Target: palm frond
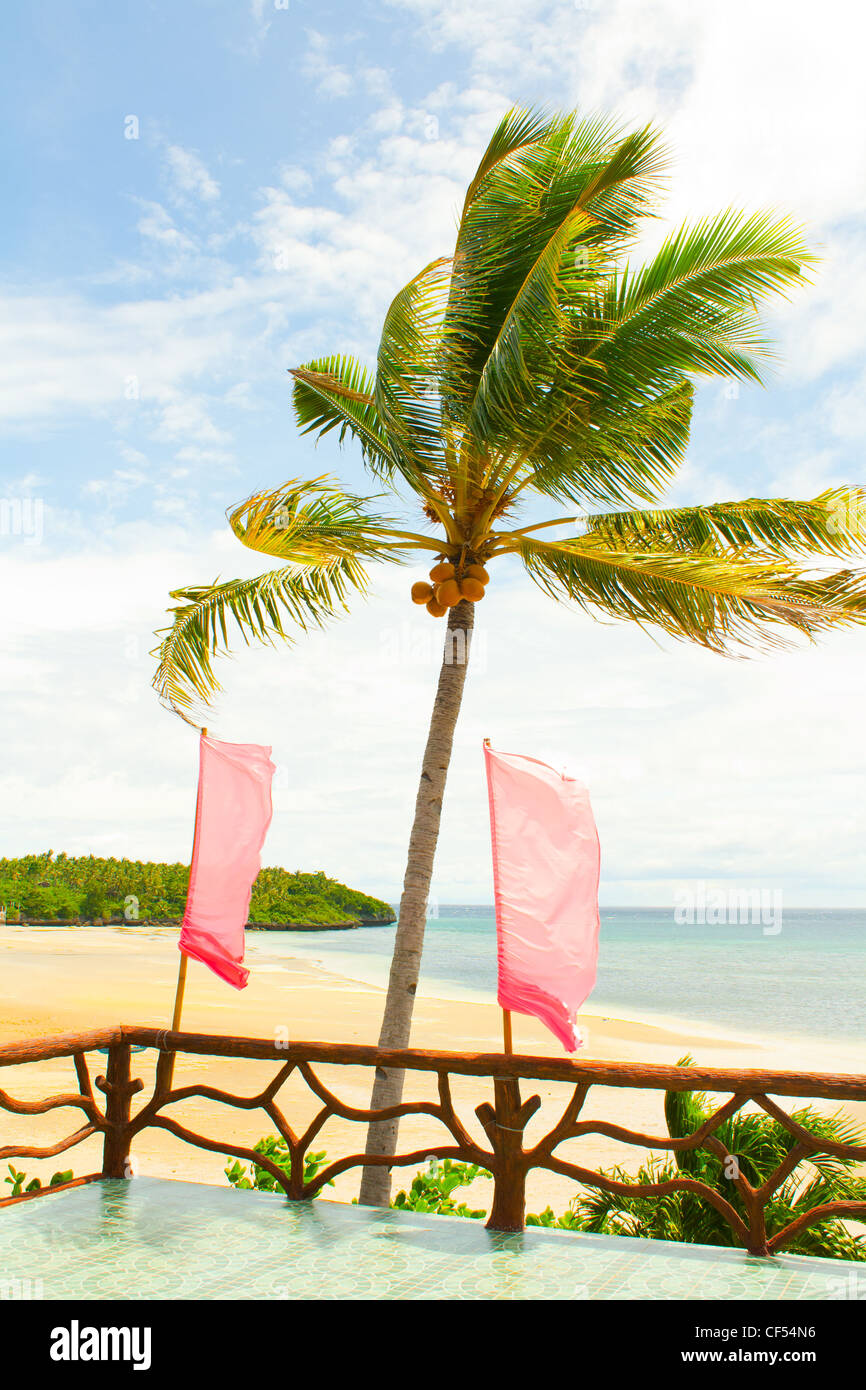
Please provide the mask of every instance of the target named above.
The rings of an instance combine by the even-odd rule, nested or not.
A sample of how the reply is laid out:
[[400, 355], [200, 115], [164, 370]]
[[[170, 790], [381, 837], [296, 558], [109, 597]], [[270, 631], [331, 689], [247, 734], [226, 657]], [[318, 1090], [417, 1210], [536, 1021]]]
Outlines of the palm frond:
[[388, 477], [394, 464], [374, 399], [374, 381], [365, 368], [351, 356], [334, 355], [312, 361], [291, 371], [294, 380], [293, 403], [297, 422], [302, 434], [314, 433], [319, 439], [336, 428], [340, 444], [349, 435], [359, 443], [364, 461], [375, 472]]
[[345, 558], [393, 559], [404, 547], [394, 538], [397, 522], [391, 518], [368, 511], [372, 499], [362, 499], [342, 490], [332, 478], [325, 476], [312, 480], [289, 480], [277, 489], [254, 494], [229, 512], [228, 517], [233, 533], [248, 548], [300, 564], [317, 565]]
[[602, 299], [588, 309], [575, 331], [586, 345], [586, 352], [604, 365], [607, 380], [619, 391], [671, 385], [673, 374], [719, 374], [760, 381], [760, 360], [770, 354], [761, 327], [757, 306], [771, 294], [786, 293], [807, 280], [803, 271], [817, 260], [805, 245], [801, 230], [787, 219], [760, 212], [751, 216], [730, 210], [692, 226], [685, 225], [672, 235], [649, 263], [634, 272], [627, 267], [612, 277]]
[[647, 211], [650, 190], [657, 182], [661, 166], [658, 134], [649, 128], [625, 135], [607, 120], [553, 117], [538, 138], [489, 168], [464, 213], [457, 238], [452, 288], [443, 328], [443, 392], [455, 417], [457, 400], [461, 402], [465, 426], [475, 438], [488, 439], [515, 397], [526, 395], [533, 373], [550, 360], [551, 345], [561, 338], [569, 314], [612, 268], [614, 254]]
[[555, 383], [548, 393], [548, 410], [540, 400], [535, 418], [525, 420], [530, 453], [523, 472], [517, 479], [543, 495], [579, 504], [629, 501], [636, 497], [652, 501], [671, 482], [684, 458], [689, 440], [695, 389], [690, 381], [684, 381], [652, 398], [617, 411], [606, 401], [580, 412], [574, 411], [568, 384], [561, 392]]
[[512, 159], [527, 147], [538, 143], [551, 130], [551, 118], [542, 111], [523, 108], [512, 108], [502, 119], [495, 131], [467, 190], [463, 208], [463, 217], [478, 195], [486, 179], [497, 166], [507, 159]]
[[294, 640], [286, 621], [304, 632], [347, 608], [350, 590], [365, 591], [366, 575], [356, 559], [347, 557], [300, 571], [293, 566], [275, 570], [254, 578], [226, 581], [173, 591], [170, 596], [179, 602], [170, 611], [172, 624], [155, 635], [163, 638], [154, 654], [158, 656], [158, 667], [153, 682], [161, 701], [190, 723], [193, 711], [207, 706], [220, 687], [213, 668], [213, 657], [229, 652], [229, 626], [236, 627], [247, 646], [252, 640], [270, 644], [277, 637], [290, 643]]
[[439, 327], [444, 311], [451, 272], [451, 258], [440, 258], [427, 266], [394, 296], [385, 317], [378, 351], [375, 396], [379, 417], [387, 436], [394, 465], [411, 485], [417, 486], [427, 473], [442, 474], [445, 464], [442, 417], [436, 368], [438, 356]]
[[828, 489], [810, 502], [785, 499], [750, 499], [691, 507], [613, 512], [587, 516], [587, 532], [618, 544], [625, 541], [632, 548], [649, 550], [659, 545], [679, 549], [687, 553], [697, 549], [712, 548], [721, 552], [734, 548], [748, 548], [775, 555], [810, 554], [849, 555], [866, 550], [866, 491], [851, 486]]
[[647, 551], [591, 535], [553, 543], [520, 535], [513, 543], [531, 577], [549, 594], [570, 599], [589, 611], [597, 609], [609, 616], [659, 628], [679, 640], [689, 640], [720, 653], [732, 654], [738, 647], [764, 650], [788, 646], [793, 632], [808, 637], [847, 624], [866, 622], [866, 575], [849, 571], [810, 578], [783, 557], [748, 558], [730, 550], [725, 556], [712, 549], [684, 553], [675, 549]]

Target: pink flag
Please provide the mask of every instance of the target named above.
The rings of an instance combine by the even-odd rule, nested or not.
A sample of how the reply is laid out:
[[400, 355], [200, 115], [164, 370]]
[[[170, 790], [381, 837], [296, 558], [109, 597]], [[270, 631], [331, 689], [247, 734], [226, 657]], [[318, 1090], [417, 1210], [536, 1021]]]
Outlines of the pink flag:
[[271, 783], [275, 765], [270, 761], [271, 747], [221, 742], [203, 735], [200, 741], [200, 764], [195, 839], [192, 856], [187, 901], [179, 942], [180, 951], [210, 967], [220, 977], [239, 989], [245, 987], [250, 972], [243, 966], [246, 926], [252, 888], [261, 866], [260, 854], [272, 816]]
[[503, 1009], [538, 1017], [571, 1052], [581, 1045], [574, 1018], [595, 984], [599, 926], [598, 897], [600, 846], [586, 787], [529, 756], [495, 752], [485, 743], [490, 810], [498, 948], [498, 1001]]

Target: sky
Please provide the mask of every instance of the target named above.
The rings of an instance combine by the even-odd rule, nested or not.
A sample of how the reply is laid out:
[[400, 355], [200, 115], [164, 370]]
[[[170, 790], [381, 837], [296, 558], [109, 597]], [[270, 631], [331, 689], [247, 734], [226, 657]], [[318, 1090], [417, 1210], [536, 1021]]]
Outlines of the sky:
[[[673, 156], [668, 193], [647, 245], [681, 222], [728, 207], [781, 209], [803, 224], [822, 260], [812, 283], [769, 317], [780, 357], [765, 390], [712, 382], [699, 389], [689, 458], [668, 498], [683, 503], [766, 495], [809, 497], [836, 483], [862, 483], [866, 398], [866, 125], [862, 105], [862, 15], [848, 2], [653, 0], [377, 0], [347, 4], [316, 0], [141, 0], [131, 5], [47, 0], [4, 10], [0, 73], [4, 214], [0, 222], [0, 705], [5, 751], [0, 768], [0, 856], [48, 850], [173, 860], [189, 857], [197, 758], [195, 733], [159, 705], [150, 687], [155, 640], [173, 589], [268, 568], [228, 533], [225, 508], [286, 478], [334, 474], [355, 491], [377, 491], [351, 447], [299, 438], [291, 414], [288, 367], [337, 350], [373, 359], [382, 315], [399, 287], [426, 262], [450, 250], [461, 196], [495, 124], [512, 104], [607, 112], [630, 124], [660, 123]], [[864, 634], [850, 631], [787, 654], [736, 662], [554, 605], [519, 570], [502, 566], [480, 612], [445, 804], [432, 900], [437, 903], [491, 901], [490, 851], [481, 739], [572, 769], [589, 785], [602, 843], [602, 902], [665, 905], [696, 883], [782, 892], [786, 905], [864, 906]], [[325, 872], [395, 902], [398, 896], [443, 631], [407, 598], [422, 569], [381, 569], [349, 615], [289, 649], [245, 650], [219, 666], [224, 689], [209, 725], [215, 737], [272, 744], [278, 770], [265, 863]]]

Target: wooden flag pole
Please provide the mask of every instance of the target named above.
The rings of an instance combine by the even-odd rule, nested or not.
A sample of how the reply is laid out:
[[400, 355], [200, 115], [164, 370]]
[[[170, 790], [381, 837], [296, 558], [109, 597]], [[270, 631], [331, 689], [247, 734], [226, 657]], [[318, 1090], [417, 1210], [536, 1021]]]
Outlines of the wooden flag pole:
[[[188, 957], [181, 951], [171, 1027], [172, 1032], [179, 1031], [182, 1013], [187, 975]], [[175, 1054], [171, 1052], [161, 1056], [157, 1074], [165, 1089], [170, 1088], [173, 1076]], [[191, 869], [198, 833], [200, 809], [200, 796], [197, 796], [191, 862]], [[207, 727], [201, 727], [201, 737], [207, 737]]]
[[[179, 1030], [182, 1012], [187, 972], [188, 956], [181, 952], [171, 1029], [174, 1033]], [[200, 796], [197, 796], [194, 825], [193, 844], [191, 855], [191, 869], [198, 834], [200, 811]], [[201, 737], [207, 737], [208, 731], [206, 727], [201, 727]]]
[[180, 1024], [185, 990], [188, 957], [181, 951], [173, 1014], [171, 1025], [171, 1032], [178, 1032]]

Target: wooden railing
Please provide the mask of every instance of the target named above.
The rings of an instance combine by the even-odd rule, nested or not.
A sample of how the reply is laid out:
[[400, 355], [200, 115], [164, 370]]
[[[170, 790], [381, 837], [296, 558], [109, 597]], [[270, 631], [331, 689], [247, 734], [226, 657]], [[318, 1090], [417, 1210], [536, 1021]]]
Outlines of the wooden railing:
[[[712, 1205], [731, 1226], [736, 1243], [758, 1256], [781, 1250], [806, 1227], [831, 1217], [866, 1220], [866, 1202], [835, 1201], [816, 1206], [769, 1236], [765, 1219], [766, 1205], [801, 1161], [820, 1154], [866, 1161], [866, 1147], [833, 1142], [800, 1127], [771, 1096], [866, 1102], [866, 1076], [633, 1064], [483, 1053], [382, 1049], [371, 1046], [221, 1037], [126, 1026], [14, 1045], [0, 1049], [0, 1068], [72, 1056], [79, 1090], [34, 1101], [16, 1100], [0, 1088], [0, 1109], [19, 1115], [37, 1115], [68, 1107], [80, 1109], [86, 1122], [53, 1146], [0, 1146], [0, 1158], [49, 1158], [64, 1153], [97, 1133], [103, 1136], [103, 1168], [70, 1184], [130, 1176], [130, 1152], [135, 1137], [147, 1128], [161, 1128], [193, 1146], [258, 1163], [295, 1200], [310, 1199], [337, 1175], [366, 1164], [417, 1165], [432, 1157], [457, 1159], [480, 1165], [492, 1173], [495, 1194], [487, 1227], [504, 1231], [524, 1228], [526, 1175], [538, 1168], [617, 1194], [661, 1195], [690, 1190]], [[682, 1152], [702, 1147], [730, 1163], [745, 1217], [715, 1188], [686, 1176], [643, 1186], [621, 1182], [563, 1158], [556, 1152], [565, 1141], [588, 1135], [603, 1136], [647, 1150]], [[728, 1096], [697, 1130], [684, 1137], [647, 1134], [601, 1120], [580, 1120], [581, 1111], [592, 1086], [668, 1091], [703, 1091]], [[388, 1157], [367, 1157], [360, 1151], [334, 1160], [304, 1182], [304, 1158], [326, 1122], [333, 1117], [357, 1122], [423, 1115], [440, 1123], [447, 1141]], [[246, 1111], [261, 1109], [286, 1142], [291, 1156], [291, 1176], [254, 1149], [194, 1132], [166, 1113], [170, 1106], [196, 1097]], [[438, 1101], [417, 1100], [375, 1111], [346, 1104], [316, 1075], [316, 1065], [394, 1068], [437, 1075]], [[751, 1101], [789, 1131], [795, 1141], [784, 1161], [759, 1187], [751, 1185], [714, 1131]], [[278, 1062], [273, 1078], [256, 1095], [238, 1095], [207, 1085], [174, 1086], [170, 1078], [174, 1053]], [[520, 1081], [561, 1082], [572, 1088], [557, 1121], [540, 1140], [526, 1146], [524, 1130], [541, 1103], [537, 1094], [521, 1100]], [[492, 1081], [493, 1098], [474, 1110], [490, 1147], [475, 1141], [454, 1108], [451, 1077], [481, 1077]], [[292, 1074], [299, 1074], [322, 1106], [303, 1131], [295, 1130], [276, 1102], [280, 1090]], [[155, 1048], [161, 1053], [152, 1095], [133, 1113], [132, 1099], [145, 1085], [132, 1076], [131, 1046]], [[106, 1075], [97, 1076], [94, 1093], [87, 1053], [107, 1048]], [[12, 1197], [0, 1202], [3, 1206], [32, 1197]]]

